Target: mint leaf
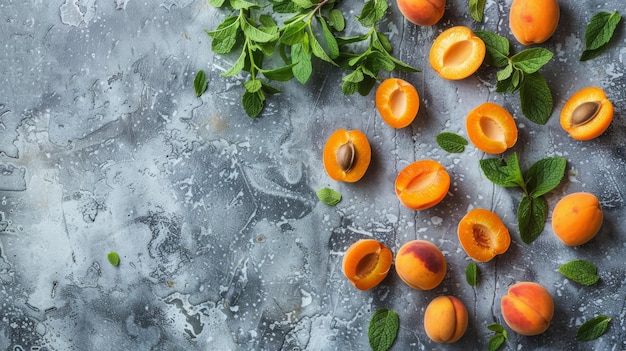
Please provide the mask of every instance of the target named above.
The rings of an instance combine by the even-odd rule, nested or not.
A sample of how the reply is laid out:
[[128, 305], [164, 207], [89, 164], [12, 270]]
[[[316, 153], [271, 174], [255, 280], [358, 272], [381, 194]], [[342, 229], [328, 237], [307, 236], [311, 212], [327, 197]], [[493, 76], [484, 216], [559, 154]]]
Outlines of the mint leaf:
[[194, 79], [194, 89], [197, 97], [199, 97], [206, 91], [207, 87], [206, 74], [203, 70], [199, 70], [196, 74], [195, 78]]
[[385, 308], [381, 308], [375, 312], [370, 321], [368, 331], [369, 344], [373, 351], [385, 351], [389, 349], [395, 341], [399, 327], [399, 319], [398, 315], [395, 311]]
[[487, 327], [488, 329], [497, 333], [504, 333], [505, 331], [504, 327], [502, 325], [495, 323], [493, 324], [489, 324]]
[[588, 286], [593, 285], [598, 282], [600, 278], [597, 275], [597, 267], [591, 262], [583, 260], [574, 260], [561, 265], [558, 269], [559, 273], [560, 273], [567, 278], [576, 282], [582, 285]]
[[306, 83], [310, 77], [312, 73], [312, 69], [311, 52], [303, 46], [304, 40], [303, 43], [298, 43], [292, 46], [292, 60], [295, 64], [292, 70], [296, 79], [302, 84]]
[[474, 31], [474, 34], [482, 40], [486, 46], [486, 51], [485, 62], [490, 65], [497, 67], [504, 67], [508, 65], [509, 61], [510, 43], [507, 39], [495, 33], [487, 31]]
[[497, 185], [505, 187], [513, 187], [517, 186], [525, 188], [525, 184], [519, 165], [518, 159], [516, 153], [512, 153], [506, 160], [498, 158], [493, 158], [480, 160], [480, 167], [487, 178], [492, 182]]
[[542, 125], [546, 124], [553, 110], [553, 101], [550, 89], [542, 75], [537, 72], [530, 74], [525, 74], [520, 86], [520, 101], [523, 114], [530, 120], [535, 123]]
[[484, 14], [485, 0], [469, 0], [469, 8], [470, 16], [477, 22], [482, 22], [483, 20]]
[[478, 270], [477, 266], [475, 262], [471, 262], [467, 264], [466, 271], [465, 270], [466, 275], [466, 279], [467, 283], [471, 286], [475, 286], [478, 285]]
[[504, 343], [506, 339], [502, 334], [497, 334], [495, 335], [489, 339], [488, 344], [488, 350], [491, 351], [495, 351], [499, 349]]
[[328, 49], [328, 53], [331, 59], [336, 59], [339, 55], [339, 47], [336, 39], [330, 30], [324, 18], [320, 16], [318, 18], [322, 28], [322, 33]]
[[509, 63], [507, 66], [496, 73], [497, 81], [503, 81], [509, 79], [512, 75], [514, 68], [512, 63]]
[[343, 31], [345, 28], [345, 19], [341, 11], [336, 9], [332, 9], [329, 13], [328, 17], [329, 21], [329, 25], [337, 31]]
[[262, 110], [264, 106], [265, 97], [262, 91], [259, 91], [252, 93], [246, 90], [242, 97], [242, 105], [246, 113], [249, 117], [254, 118], [258, 116]]
[[267, 79], [279, 81], [283, 82], [288, 81], [294, 77], [292, 69], [295, 64], [292, 64], [270, 70], [259, 70]]
[[544, 197], [532, 197], [524, 195], [521, 200], [518, 209], [517, 218], [518, 216], [518, 225], [521, 239], [524, 243], [529, 244], [533, 242], [542, 232], [548, 215], [548, 204]]
[[120, 262], [120, 260], [119, 256], [116, 252], [112, 251], [108, 253], [107, 258], [111, 265], [116, 266], [118, 266]]
[[526, 187], [529, 195], [533, 197], [539, 197], [549, 192], [559, 185], [564, 176], [567, 162], [565, 158], [559, 157], [548, 157], [534, 163], [526, 173], [524, 177], [526, 181]]
[[551, 51], [544, 48], [529, 48], [531, 49], [526, 49], [516, 54], [511, 57], [511, 61], [515, 67], [521, 70], [525, 73], [530, 74], [537, 72], [540, 68], [546, 64], [552, 59], [553, 55]]
[[468, 145], [468, 141], [460, 135], [454, 133], [448, 132], [441, 132], [436, 137], [436, 141], [441, 148], [450, 153], [462, 153], [464, 150], [466, 145]]
[[334, 206], [338, 204], [341, 200], [342, 199], [342, 195], [338, 192], [330, 188], [327, 187], [319, 189], [316, 193], [316, 195], [321, 202], [329, 206]]
[[589, 320], [584, 323], [577, 329], [576, 336], [576, 340], [581, 341], [587, 341], [596, 339], [601, 336], [607, 331], [608, 325], [612, 318], [606, 316], [601, 314]]
[[613, 13], [601, 12], [594, 15], [586, 27], [585, 36], [585, 49], [580, 59], [582, 61], [584, 61], [598, 56], [606, 49], [608, 44], [613, 36], [615, 30], [621, 19], [621, 15], [615, 10]]
[[361, 12], [357, 19], [364, 27], [373, 27], [379, 20], [383, 18], [388, 8], [388, 2], [385, 0], [368, 0], [363, 7]]

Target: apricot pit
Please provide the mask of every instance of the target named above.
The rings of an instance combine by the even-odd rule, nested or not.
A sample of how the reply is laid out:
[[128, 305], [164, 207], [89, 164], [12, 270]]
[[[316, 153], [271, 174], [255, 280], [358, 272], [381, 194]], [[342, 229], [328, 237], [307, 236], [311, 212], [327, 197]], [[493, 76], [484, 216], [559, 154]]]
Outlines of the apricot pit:
[[384, 121], [390, 126], [394, 128], [403, 128], [409, 125], [415, 118], [418, 112], [420, 104], [418, 93], [414, 86], [404, 80], [397, 78], [387, 78], [379, 86], [376, 91], [375, 101], [377, 109]]
[[485, 102], [474, 109], [470, 111], [466, 119], [466, 131], [471, 142], [479, 149], [484, 152], [491, 154], [500, 154], [514, 146], [517, 141], [518, 135], [518, 130], [513, 116], [503, 107], [497, 104], [489, 102]]
[[431, 66], [442, 78], [450, 80], [460, 80], [468, 77], [478, 70], [484, 60], [486, 52], [486, 47], [484, 42], [478, 37], [474, 33], [470, 28], [463, 26], [455, 26], [446, 30], [439, 35], [432, 44], [429, 56], [429, 61]]
[[351, 245], [345, 253], [342, 262], [342, 271], [349, 281], [359, 290], [368, 290], [379, 284], [387, 275], [390, 269], [393, 258], [392, 251], [380, 242], [374, 239], [362, 239]]
[[324, 169], [331, 178], [335, 180], [347, 182], [355, 182], [361, 179], [369, 166], [371, 159], [371, 148], [367, 137], [361, 132], [357, 130], [348, 131], [343, 129], [338, 129], [329, 138], [324, 146], [323, 155], [323, 159]]
[[423, 240], [413, 240], [406, 243], [398, 250], [395, 260], [395, 268], [398, 275], [406, 284], [415, 289], [422, 290], [431, 290], [438, 286], [443, 280], [446, 274], [447, 264], [444, 255], [438, 247], [429, 241]]
[[450, 186], [450, 177], [443, 165], [436, 161], [427, 159], [414, 162], [403, 169], [398, 175], [395, 182], [395, 188], [396, 194], [401, 203], [408, 208], [415, 210], [424, 210], [432, 207], [438, 204], [446, 196]]
[[602, 208], [598, 199], [595, 195], [587, 192], [578, 192], [567, 195], [557, 202], [552, 215], [552, 226], [553, 232], [565, 245], [572, 246], [576, 246], [584, 244], [591, 240], [599, 231], [603, 222], [603, 213]]
[[614, 109], [612, 104], [602, 89], [597, 87], [588, 87], [580, 90], [573, 95], [565, 104], [560, 115], [560, 123], [563, 129], [573, 138], [577, 140], [591, 140], [601, 135], [609, 126], [613, 119]]
[[507, 251], [511, 242], [510, 234], [507, 228], [495, 212], [480, 208], [476, 208], [469, 211], [459, 222], [457, 231], [459, 240], [462, 247], [469, 257], [479, 262], [488, 262], [496, 256]]

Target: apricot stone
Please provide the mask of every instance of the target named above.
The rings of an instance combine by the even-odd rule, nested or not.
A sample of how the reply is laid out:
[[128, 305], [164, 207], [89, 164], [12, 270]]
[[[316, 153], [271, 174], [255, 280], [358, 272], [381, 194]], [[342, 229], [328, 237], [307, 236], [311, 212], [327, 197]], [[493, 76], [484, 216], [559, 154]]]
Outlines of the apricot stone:
[[509, 16], [509, 25], [512, 33], [519, 42], [524, 45], [529, 45], [543, 43], [552, 36], [556, 29], [559, 21], [560, 11], [559, 5], [557, 0], [514, 0], [511, 6]]
[[440, 343], [453, 343], [459, 340], [464, 334], [468, 325], [468, 313], [466, 308], [462, 301], [453, 296], [439, 296], [432, 300], [425, 310], [424, 321], [424, 325], [425, 331], [431, 340]]
[[501, 309], [502, 315], [507, 325], [514, 331], [519, 334], [529, 336], [541, 334], [547, 330], [550, 324], [554, 314], [554, 302], [549, 292], [542, 285], [532, 282], [519, 282], [509, 287], [507, 294], [502, 297], [501, 302]]
[[374, 239], [364, 239], [356, 242], [350, 246], [344, 255], [342, 266], [343, 273], [354, 286], [360, 290], [368, 290], [379, 284], [387, 275], [392, 263], [392, 252], [382, 243]]
[[603, 212], [601, 206], [597, 197], [593, 194], [585, 192], [576, 192], [568, 195], [562, 198], [556, 205], [553, 211], [552, 218], [552, 228], [554, 233], [565, 245], [572, 246], [576, 246], [581, 245], [591, 240], [598, 232], [603, 222]]
[[443, 280], [446, 274], [447, 268], [447, 264], [444, 256], [440, 249], [432, 243], [424, 240], [413, 240], [406, 243], [398, 250], [395, 260], [395, 268], [398, 275], [406, 284], [415, 289], [422, 290], [431, 290], [438, 286]]
[[437, 23], [442, 18], [445, 11], [446, 0], [397, 0], [397, 4], [400, 11], [407, 20], [417, 25], [424, 26], [431, 26]]
[[573, 138], [577, 140], [590, 140], [599, 136], [608, 128], [612, 121], [614, 112], [614, 107], [602, 89], [597, 87], [588, 87], [580, 90], [570, 97], [562, 109], [560, 116], [560, 123], [563, 129]]
[[332, 133], [326, 142], [323, 151], [323, 166], [328, 175], [334, 180], [348, 182], [355, 182], [361, 179], [364, 175], [369, 166], [371, 159], [371, 148], [368, 140], [365, 134], [358, 130], [351, 130], [339, 129]]

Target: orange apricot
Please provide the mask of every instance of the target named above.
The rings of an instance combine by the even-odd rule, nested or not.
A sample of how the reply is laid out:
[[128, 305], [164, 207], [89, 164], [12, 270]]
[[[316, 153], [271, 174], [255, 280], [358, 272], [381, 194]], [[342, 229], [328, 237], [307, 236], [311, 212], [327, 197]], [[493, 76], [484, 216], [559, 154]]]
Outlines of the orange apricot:
[[614, 109], [612, 104], [602, 89], [597, 87], [588, 87], [580, 90], [573, 95], [565, 104], [560, 115], [560, 123], [563, 129], [569, 133], [571, 137], [577, 140], [591, 140], [601, 135], [609, 126], [613, 119]]
[[518, 137], [518, 129], [512, 115], [503, 107], [497, 104], [489, 102], [485, 102], [474, 109], [470, 111], [466, 119], [466, 131], [471, 142], [480, 150], [490, 154], [499, 154], [514, 146]]
[[418, 93], [414, 86], [404, 80], [397, 78], [388, 78], [383, 81], [376, 90], [375, 100], [376, 106], [383, 120], [390, 126], [394, 128], [402, 128], [408, 126], [415, 118], [418, 112], [420, 104]]
[[437, 23], [442, 18], [445, 11], [446, 0], [397, 0], [397, 5], [400, 11], [407, 20], [417, 25], [424, 26], [431, 26]]
[[459, 240], [464, 251], [473, 259], [480, 262], [486, 262], [491, 260], [497, 255], [501, 254], [507, 251], [511, 242], [510, 234], [507, 228], [495, 212], [480, 208], [476, 208], [469, 211], [459, 222], [457, 231]]
[[468, 325], [468, 313], [466, 308], [462, 301], [453, 296], [438, 296], [430, 302], [425, 311], [424, 320], [424, 326], [427, 336], [432, 340], [439, 343], [453, 343], [459, 340], [464, 334]]
[[393, 259], [391, 250], [380, 242], [374, 239], [362, 239], [351, 245], [345, 253], [342, 262], [342, 269], [344, 274], [351, 283], [359, 290], [368, 290], [379, 284], [387, 275], [390, 269]]
[[429, 61], [431, 66], [442, 78], [450, 80], [460, 80], [468, 77], [478, 70], [484, 60], [486, 52], [486, 47], [484, 42], [478, 37], [474, 33], [470, 28], [463, 26], [455, 26], [446, 30], [439, 35], [432, 44], [429, 56]]
[[444, 166], [436, 161], [427, 159], [414, 162], [403, 169], [398, 175], [395, 182], [395, 191], [397, 196], [402, 204], [407, 207], [414, 210], [422, 210], [430, 208], [441, 202], [448, 192], [450, 185], [450, 177]]
[[395, 262], [395, 268], [398, 275], [406, 284], [415, 289], [422, 290], [429, 290], [433, 289], [439, 285], [446, 275], [447, 265], [444, 255], [438, 247], [429, 241], [421, 240], [412, 240], [401, 246], [396, 255]]
[[509, 16], [509, 26], [514, 37], [523, 45], [529, 45], [542, 43], [549, 39], [555, 31], [559, 22], [560, 12], [559, 4], [557, 0], [514, 0], [511, 5]]
[[541, 334], [547, 330], [550, 324], [554, 314], [554, 302], [549, 292], [542, 285], [532, 282], [520, 282], [509, 287], [507, 294], [502, 297], [501, 302], [501, 313], [507, 325], [514, 331], [519, 334], [529, 336]]
[[357, 130], [349, 130], [339, 129], [334, 132], [329, 138], [324, 146], [323, 155], [323, 160], [324, 168], [329, 176], [335, 180], [347, 182], [355, 182], [361, 179], [369, 166], [371, 159], [371, 150], [369, 142], [366, 136], [361, 132]]
[[591, 240], [599, 231], [603, 222], [603, 212], [598, 198], [593, 194], [586, 192], [577, 192], [565, 196], [557, 203], [553, 211], [552, 218], [552, 228], [554, 233], [565, 245], [572, 246], [576, 246], [581, 245]]

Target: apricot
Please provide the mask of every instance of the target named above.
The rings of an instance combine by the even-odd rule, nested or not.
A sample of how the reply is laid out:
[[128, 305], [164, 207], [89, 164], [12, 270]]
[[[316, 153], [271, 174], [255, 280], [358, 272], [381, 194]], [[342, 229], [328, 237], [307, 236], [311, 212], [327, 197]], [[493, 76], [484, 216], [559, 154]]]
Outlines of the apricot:
[[415, 118], [418, 112], [420, 104], [418, 93], [414, 86], [404, 80], [397, 78], [387, 78], [379, 86], [376, 91], [375, 101], [377, 109], [384, 121], [390, 126], [394, 128], [402, 128], [408, 126]]
[[396, 255], [395, 262], [395, 268], [398, 275], [406, 284], [415, 289], [422, 290], [429, 290], [433, 289], [439, 285], [446, 275], [447, 265], [444, 255], [438, 247], [429, 241], [421, 240], [412, 240], [401, 246]]
[[359, 290], [368, 290], [379, 284], [387, 275], [391, 267], [393, 256], [391, 250], [380, 242], [374, 239], [362, 239], [352, 244], [345, 253], [342, 262], [342, 270], [347, 279]]
[[489, 102], [485, 102], [474, 109], [470, 111], [466, 119], [466, 131], [471, 142], [480, 150], [490, 154], [499, 154], [514, 146], [518, 137], [518, 129], [512, 115], [503, 107], [497, 104]]
[[554, 311], [554, 302], [549, 292], [542, 285], [532, 282], [519, 282], [509, 287], [507, 294], [502, 297], [501, 302], [501, 311], [506, 324], [514, 331], [519, 334], [529, 336], [541, 334], [547, 330], [553, 317]]
[[567, 195], [558, 201], [553, 211], [552, 218], [552, 228], [554, 233], [565, 245], [572, 246], [576, 246], [581, 245], [591, 240], [598, 233], [603, 221], [603, 212], [598, 198], [593, 194], [586, 192], [578, 192]]
[[429, 56], [429, 61], [431, 66], [442, 78], [450, 80], [460, 80], [468, 77], [478, 70], [484, 60], [486, 52], [486, 47], [484, 42], [478, 37], [474, 33], [470, 28], [463, 26], [455, 26], [446, 30], [439, 35], [432, 44]]
[[355, 130], [350, 131], [342, 129], [338, 129], [329, 137], [324, 147], [323, 154], [323, 161], [324, 169], [331, 178], [335, 180], [347, 182], [355, 182], [361, 179], [369, 166], [371, 159], [371, 148], [368, 139], [361, 131]]
[[569, 133], [571, 137], [577, 140], [591, 140], [601, 135], [609, 126], [613, 119], [614, 109], [612, 104], [602, 89], [597, 87], [588, 87], [580, 90], [573, 95], [565, 104], [560, 115], [560, 123], [563, 129]]
[[476, 208], [469, 211], [459, 222], [457, 231], [459, 240], [465, 252], [473, 259], [480, 262], [488, 262], [496, 256], [507, 251], [511, 242], [511, 238], [508, 230], [497, 214], [491, 211], [480, 208]]
[[523, 45], [529, 45], [542, 43], [549, 39], [555, 31], [559, 22], [560, 12], [559, 4], [557, 0], [514, 0], [511, 5], [509, 16], [509, 26], [514, 37]]
[[443, 16], [445, 10], [446, 0], [397, 0], [397, 5], [400, 11], [407, 20], [417, 25], [424, 26], [431, 26], [437, 23]]
[[448, 192], [450, 185], [450, 178], [449, 174], [444, 167], [436, 161], [427, 159], [414, 162], [403, 169], [396, 178], [395, 185], [395, 191], [397, 196], [402, 204], [407, 207], [414, 210], [422, 210], [430, 208], [441, 202]]
[[426, 308], [424, 318], [424, 325], [425, 331], [429, 338], [434, 341], [440, 343], [453, 343], [459, 340], [464, 334], [468, 325], [468, 313], [466, 308], [462, 301], [453, 296], [439, 296], [432, 300]]

